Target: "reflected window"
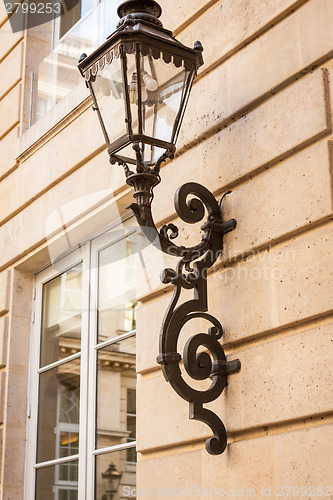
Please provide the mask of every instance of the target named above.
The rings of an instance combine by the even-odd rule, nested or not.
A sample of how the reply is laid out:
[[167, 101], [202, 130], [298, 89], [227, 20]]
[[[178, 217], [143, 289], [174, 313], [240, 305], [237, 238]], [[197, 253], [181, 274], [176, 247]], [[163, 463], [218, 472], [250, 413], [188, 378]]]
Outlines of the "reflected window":
[[102, 250], [99, 254], [99, 276], [98, 299], [98, 342], [102, 342], [108, 339], [116, 337], [134, 330], [136, 325], [136, 239], [135, 235], [116, 242], [115, 244]]
[[96, 5], [100, 2], [92, 0], [71, 0], [67, 1], [69, 7], [71, 7], [74, 3], [74, 7], [65, 10], [63, 14], [59, 18], [59, 38], [62, 38], [73, 26], [93, 8], [96, 3]]
[[45, 284], [43, 288], [43, 313], [41, 343], [41, 350], [40, 365], [41, 367], [57, 361], [79, 351], [81, 347], [81, 325], [82, 315], [81, 311], [82, 297], [82, 265], [80, 264]]
[[[127, 436], [127, 441], [130, 442], [136, 441], [136, 391], [132, 389], [127, 389], [127, 412], [126, 417], [128, 437]], [[132, 463], [136, 463], [136, 453], [134, 448], [129, 448], [127, 451], [127, 462]]]

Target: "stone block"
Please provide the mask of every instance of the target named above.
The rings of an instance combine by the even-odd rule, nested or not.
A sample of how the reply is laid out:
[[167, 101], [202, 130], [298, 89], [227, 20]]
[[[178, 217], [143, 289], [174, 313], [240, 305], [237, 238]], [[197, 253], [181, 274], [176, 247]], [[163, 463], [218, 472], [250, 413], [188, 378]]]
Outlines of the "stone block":
[[[8, 131], [14, 127], [14, 125], [19, 123], [20, 117], [21, 86], [22, 85], [18, 85], [2, 99], [0, 103], [0, 115], [2, 118], [0, 121], [0, 138]], [[6, 199], [8, 200], [8, 196]]]
[[14, 168], [16, 164], [15, 153], [16, 143], [18, 135], [18, 130], [15, 128], [1, 139], [0, 144], [0, 156], [2, 159], [0, 167], [0, 178], [7, 174], [10, 170]]
[[299, 28], [299, 41], [301, 60], [304, 67], [308, 66], [319, 60], [330, 51], [333, 57], [333, 28], [330, 20], [333, 15], [333, 3], [329, 0], [312, 0], [304, 5], [297, 13]]
[[[156, 457], [139, 461], [137, 465], [137, 489], [148, 497], [147, 490], [154, 489], [154, 496], [169, 497], [174, 496], [184, 497], [189, 496], [190, 489], [197, 485], [201, 478], [201, 454], [200, 450], [192, 451], [188, 449], [188, 452], [175, 455], [170, 452], [169, 456]], [[193, 490], [190, 498], [198, 498]], [[176, 490], [180, 490], [180, 494], [177, 495]]]
[[[229, 378], [229, 385], [219, 398], [207, 406], [219, 415], [229, 432], [237, 432], [303, 418], [329, 412], [331, 407], [330, 385], [333, 375], [331, 360], [333, 355], [333, 323], [302, 332], [235, 353], [227, 359], [239, 358], [242, 364], [241, 371]], [[210, 429], [203, 424], [188, 420], [188, 403], [181, 399], [165, 381], [157, 375], [142, 379], [138, 386], [138, 450], [143, 451], [171, 445], [176, 446], [199, 438], [203, 439], [211, 435]], [[188, 377], [184, 379], [193, 387], [203, 391], [207, 388], [207, 384], [196, 382]], [[158, 414], [158, 423], [153, 421]], [[193, 330], [192, 335], [199, 332]]]
[[[29, 272], [17, 269], [13, 270], [13, 281], [12, 294], [13, 296], [11, 313], [12, 317], [24, 318], [30, 321], [31, 319], [32, 291], [32, 274]], [[12, 323], [11, 329], [15, 328], [13, 322]]]
[[333, 434], [333, 424], [329, 424], [320, 426], [274, 436], [274, 453], [276, 464], [276, 486], [295, 485], [304, 485], [308, 486], [308, 499], [314, 495], [310, 493], [309, 487], [314, 486], [315, 492], [318, 497], [322, 496], [316, 487], [322, 486], [324, 490], [324, 497], [329, 497], [332, 486], [332, 473], [333, 453], [332, 446], [330, 446]]
[[4, 371], [0, 371], [0, 425], [3, 424], [4, 420], [6, 404], [6, 372]]
[[26, 440], [27, 388], [29, 357], [29, 352], [31, 321], [30, 319], [23, 317], [12, 316], [8, 370], [8, 401], [6, 423], [6, 445], [4, 453], [4, 463], [3, 467], [4, 489], [13, 493], [13, 498], [22, 498], [22, 491], [24, 484], [24, 449], [22, 448]]
[[[333, 370], [331, 361], [333, 354], [333, 322], [321, 326], [236, 353], [242, 363], [241, 372], [232, 378], [231, 385], [238, 377], [239, 389], [240, 412], [242, 416], [242, 426], [247, 427], [263, 426], [270, 423], [276, 423], [329, 412], [331, 403], [330, 386], [333, 375]], [[231, 421], [229, 425], [230, 430], [235, 426]]]
[[24, 45], [25, 44], [21, 43], [1, 62], [2, 72], [2, 76], [0, 84], [0, 98], [12, 87], [20, 81], [22, 77], [23, 65], [23, 53]]
[[232, 217], [237, 220], [237, 228], [225, 240], [232, 240], [232, 245], [226, 245], [226, 251], [223, 258], [232, 259], [254, 248], [269, 244], [273, 241], [277, 241], [287, 234], [309, 225], [332, 214], [332, 195], [330, 183], [330, 162], [327, 141], [323, 140], [295, 155], [234, 190], [226, 199], [224, 212], [226, 220]]
[[[11, 432], [17, 436], [19, 432], [24, 435], [26, 423], [27, 405], [27, 381], [28, 373], [29, 351], [29, 344], [26, 350], [25, 360], [21, 355], [23, 352], [24, 348], [19, 345], [19, 340], [15, 340], [11, 345], [11, 349], [19, 348], [21, 352], [17, 355], [12, 353], [13, 363], [11, 359], [8, 374], [8, 401], [10, 401], [10, 405], [7, 409], [7, 423], [6, 428], [8, 433]], [[26, 329], [21, 332], [27, 334], [27, 321], [23, 319], [21, 321], [17, 320], [16, 325], [20, 324]], [[23, 341], [23, 345], [27, 346], [28, 342]], [[16, 363], [14, 357], [18, 361]]]
[[9, 311], [10, 297], [10, 290], [11, 286], [10, 281], [11, 274], [10, 271], [5, 271], [0, 274], [0, 315], [5, 314]]
[[0, 60], [2, 60], [7, 54], [23, 37], [23, 33], [19, 31], [14, 33], [13, 33], [9, 19], [1, 28], [0, 33], [1, 44], [0, 49]]
[[178, 31], [178, 27], [189, 20], [190, 18], [194, 18], [198, 15], [197, 12], [209, 7], [214, 2], [205, 0], [193, 0], [190, 2], [185, 2], [181, 0], [175, 1], [172, 5], [172, 9], [170, 9], [170, 3], [166, 0], [162, 0], [158, 3], [162, 6], [162, 12], [161, 21], [163, 22], [163, 26], [168, 29]]
[[9, 321], [8, 317], [0, 317], [0, 368], [6, 366], [7, 362], [7, 351], [8, 331], [8, 325]]
[[295, 73], [301, 69], [300, 57], [298, 51], [294, 49], [298, 44], [297, 19], [294, 15], [289, 17], [277, 25], [264, 35], [256, 40], [229, 60], [226, 65], [229, 66], [230, 90], [230, 104], [232, 110], [241, 109], [247, 106], [252, 102], [286, 80]]
[[271, 255], [277, 269], [276, 278], [273, 283], [275, 299], [275, 311], [278, 325], [282, 325], [295, 322], [326, 313], [332, 309], [333, 284], [332, 275], [333, 265], [332, 242], [333, 231], [331, 227], [327, 227], [302, 236], [281, 248], [272, 249]]
[[24, 466], [26, 433], [25, 426], [19, 428], [15, 431], [14, 429], [6, 430], [6, 437], [4, 454], [3, 475], [3, 490], [6, 491], [6, 498], [9, 500], [16, 500], [23, 497], [24, 479]]
[[[3, 430], [1, 427], [0, 432], [0, 452], [2, 458], [3, 436]], [[0, 487], [2, 484], [2, 474], [0, 477]], [[3, 460], [0, 460], [0, 464], [2, 461]]]
[[[209, 456], [203, 449], [201, 452], [202, 462], [202, 484], [204, 488], [224, 488], [231, 496], [237, 496], [235, 493], [231, 494], [231, 489], [255, 489], [257, 498], [266, 498], [262, 494], [262, 487], [266, 492], [266, 496], [273, 498], [279, 498], [281, 491], [276, 489], [280, 486], [306, 486], [331, 485], [332, 471], [332, 448], [330, 444], [333, 428], [332, 424], [309, 428], [289, 432], [231, 443], [226, 452], [220, 457]], [[238, 493], [238, 496], [250, 497], [250, 492], [246, 495]], [[326, 460], [314, 459], [324, 456]], [[302, 496], [306, 498], [311, 498], [310, 494]], [[287, 497], [286, 490], [282, 493]]]

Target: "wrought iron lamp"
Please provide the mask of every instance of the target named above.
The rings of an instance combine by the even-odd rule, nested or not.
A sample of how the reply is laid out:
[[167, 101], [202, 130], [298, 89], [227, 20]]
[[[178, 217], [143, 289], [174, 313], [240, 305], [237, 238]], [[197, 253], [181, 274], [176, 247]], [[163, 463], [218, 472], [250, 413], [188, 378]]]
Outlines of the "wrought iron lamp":
[[[106, 142], [111, 164], [119, 163], [124, 169], [127, 183], [134, 188], [135, 203], [129, 205], [147, 238], [165, 253], [181, 257], [176, 270], [168, 268], [163, 271], [161, 277], [162, 283], [174, 285], [174, 293], [163, 322], [160, 337], [160, 353], [157, 358], [166, 379], [180, 396], [190, 403], [190, 418], [205, 422], [212, 429], [214, 436], [206, 441], [206, 450], [212, 454], [220, 454], [225, 450], [227, 443], [226, 429], [217, 415], [202, 406], [220, 396], [227, 383], [227, 375], [241, 370], [239, 360], [228, 361], [219, 340], [224, 332], [220, 322], [208, 313], [207, 294], [207, 271], [215, 263], [223, 248], [223, 235], [236, 227], [236, 220], [222, 221], [222, 204], [202, 185], [192, 182], [186, 183], [177, 190], [175, 197], [175, 208], [181, 219], [190, 224], [199, 222], [208, 214], [206, 222], [202, 226], [201, 242], [197, 245], [189, 248], [176, 245], [173, 240], [178, 236], [178, 228], [173, 224], [164, 225], [158, 232], [153, 219], [151, 209], [154, 187], [161, 181], [160, 172], [161, 164], [174, 156], [176, 142], [193, 82], [199, 68], [203, 63], [201, 42], [196, 42], [193, 49], [185, 46], [175, 39], [170, 31], [163, 28], [160, 20], [161, 8], [155, 0], [127, 0], [118, 7], [119, 22], [116, 30], [103, 45], [90, 55], [82, 54], [79, 63], [79, 70], [87, 82]], [[184, 325], [193, 318], [202, 318], [212, 324], [207, 333], [199, 333], [190, 338], [184, 346], [183, 361], [186, 372], [195, 380], [212, 379], [209, 389], [202, 391], [194, 389], [183, 379], [180, 366], [182, 358], [177, 349], [178, 338]], [[193, 289], [194, 299], [177, 306], [182, 289]]]
[[101, 474], [104, 484], [105, 491], [106, 491], [109, 499], [112, 500], [115, 494], [117, 493], [122, 476], [122, 473], [118, 472], [115, 465], [111, 463], [106, 471]]

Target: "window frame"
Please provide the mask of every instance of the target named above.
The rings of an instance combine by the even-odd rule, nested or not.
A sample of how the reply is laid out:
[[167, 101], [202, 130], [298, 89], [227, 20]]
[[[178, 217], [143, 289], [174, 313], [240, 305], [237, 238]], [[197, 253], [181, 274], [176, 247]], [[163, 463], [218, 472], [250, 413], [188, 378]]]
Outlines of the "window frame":
[[[135, 329], [97, 344], [98, 286], [99, 273], [98, 260], [100, 251], [135, 233], [137, 229], [132, 227], [128, 230], [128, 223], [134, 221], [132, 217], [118, 223], [103, 234], [87, 242], [79, 249], [72, 252], [55, 264], [56, 269], [52, 265], [35, 275], [33, 302], [33, 318], [30, 341], [28, 392], [27, 431], [25, 473], [24, 500], [35, 500], [36, 478], [36, 470], [49, 466], [79, 460], [78, 477], [78, 500], [93, 499], [95, 494], [95, 462], [98, 455], [125, 450], [131, 448], [136, 449], [136, 441], [129, 442], [100, 449], [95, 449], [97, 395], [97, 356], [98, 350], [123, 340], [136, 336]], [[76, 359], [80, 359], [80, 412], [79, 435], [79, 454], [37, 463], [37, 438], [39, 399], [39, 384], [40, 374]], [[82, 312], [81, 335], [81, 350], [77, 353], [40, 368], [41, 330], [42, 324], [43, 292], [43, 286], [50, 281], [82, 262]]]

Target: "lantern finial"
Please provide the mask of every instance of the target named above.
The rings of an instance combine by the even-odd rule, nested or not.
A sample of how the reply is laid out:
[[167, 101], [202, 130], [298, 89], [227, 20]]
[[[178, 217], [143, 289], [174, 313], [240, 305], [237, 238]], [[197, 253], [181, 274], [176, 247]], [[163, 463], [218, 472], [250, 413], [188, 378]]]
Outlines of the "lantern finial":
[[127, 16], [131, 15], [134, 19], [138, 19], [147, 21], [159, 26], [162, 27], [162, 23], [158, 19], [162, 12], [161, 6], [154, 0], [126, 0], [120, 4], [117, 10], [118, 15], [121, 19], [119, 22], [118, 27], [122, 25], [124, 21], [128, 19]]

